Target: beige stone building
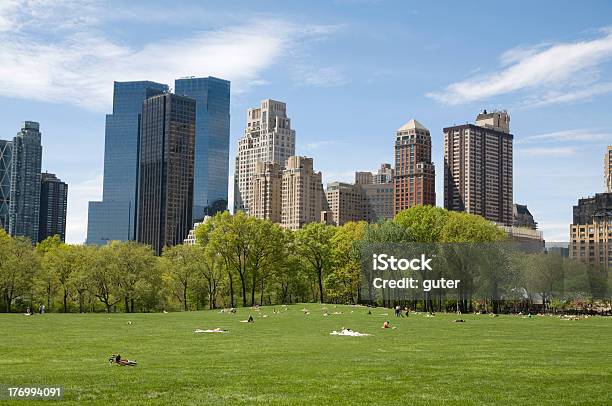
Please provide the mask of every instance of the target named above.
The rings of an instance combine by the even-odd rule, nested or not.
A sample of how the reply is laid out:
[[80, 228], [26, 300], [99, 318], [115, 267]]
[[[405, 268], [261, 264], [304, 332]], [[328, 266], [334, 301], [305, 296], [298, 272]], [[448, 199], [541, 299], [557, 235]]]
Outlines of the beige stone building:
[[394, 171], [390, 164], [383, 163], [376, 173], [371, 175], [369, 182], [360, 182], [358, 176], [361, 172], [356, 172], [356, 186], [360, 189], [362, 197], [362, 202], [361, 215], [364, 220], [370, 223], [374, 223], [381, 220], [392, 219], [394, 215], [394, 181], [393, 183]]
[[500, 225], [512, 226], [513, 222], [513, 135], [509, 133], [509, 115], [504, 111], [496, 111], [489, 114], [485, 111], [476, 118], [476, 125], [468, 124], [444, 128], [444, 207], [450, 210], [463, 211], [481, 216]]
[[247, 114], [247, 126], [243, 136], [239, 140], [235, 163], [234, 186], [234, 212], [241, 210], [249, 214], [253, 196], [253, 176], [255, 172], [257, 162], [262, 161], [274, 162], [282, 167], [290, 156], [295, 155], [295, 132], [291, 127], [291, 123], [286, 113], [286, 104], [275, 100], [267, 99], [261, 102], [260, 107], [248, 109]]
[[607, 149], [604, 160], [604, 171], [605, 185], [605, 189], [607, 193], [612, 193], [612, 146], [608, 146]]
[[281, 225], [286, 228], [293, 229], [298, 229], [311, 222], [320, 222], [322, 217], [324, 197], [321, 172], [314, 172], [313, 167], [313, 159], [300, 156], [290, 156], [287, 161], [282, 176], [282, 188]]
[[365, 220], [363, 209], [363, 193], [361, 188], [357, 185], [339, 182], [332, 182], [327, 185], [325, 194], [329, 210], [332, 214], [332, 224], [339, 226], [351, 221], [360, 221]]
[[612, 193], [601, 193], [589, 198], [579, 199], [578, 204], [573, 209], [573, 222], [570, 226], [570, 238], [569, 253], [571, 258], [577, 259], [585, 263], [606, 269], [612, 269], [612, 247], [609, 242], [612, 241]]
[[255, 165], [255, 172], [253, 176], [252, 186], [253, 196], [250, 215], [260, 219], [266, 219], [276, 223], [281, 223], [282, 201], [282, 172], [281, 165], [277, 163], [268, 161], [258, 161]]

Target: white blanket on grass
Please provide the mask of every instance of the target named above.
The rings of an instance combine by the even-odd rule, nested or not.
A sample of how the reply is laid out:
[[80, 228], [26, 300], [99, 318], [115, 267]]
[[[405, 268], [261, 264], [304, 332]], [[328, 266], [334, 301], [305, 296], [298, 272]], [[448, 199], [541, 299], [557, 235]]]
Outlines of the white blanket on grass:
[[229, 332], [227, 330], [217, 329], [209, 329], [205, 330], [201, 329], [197, 329], [193, 332], [196, 333], [225, 333]]
[[339, 332], [337, 331], [333, 331], [329, 334], [331, 335], [348, 336], [357, 336], [355, 337], [364, 336], [370, 336], [370, 334], [355, 332], [357, 331], [348, 330], [344, 329]]

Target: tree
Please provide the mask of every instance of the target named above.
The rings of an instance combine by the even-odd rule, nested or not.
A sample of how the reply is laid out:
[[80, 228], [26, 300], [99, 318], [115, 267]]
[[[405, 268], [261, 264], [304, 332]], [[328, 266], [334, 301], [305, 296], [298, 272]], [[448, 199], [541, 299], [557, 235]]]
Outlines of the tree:
[[131, 240], [126, 242], [115, 242], [111, 243], [112, 248], [115, 252], [117, 263], [119, 269], [118, 276], [118, 284], [120, 293], [123, 297], [125, 312], [134, 312], [134, 302], [143, 294], [147, 286], [147, 277], [155, 268], [156, 259], [153, 251], [150, 246], [142, 245]]
[[325, 278], [325, 286], [328, 296], [333, 298], [338, 301], [352, 303], [356, 303], [359, 287], [361, 264], [358, 243], [364, 239], [367, 222], [349, 222], [337, 228], [331, 240], [333, 248], [334, 270]]
[[91, 281], [90, 274], [94, 266], [96, 266], [96, 257], [98, 254], [98, 248], [95, 246], [78, 245], [73, 247], [74, 252], [73, 261], [73, 271], [70, 275], [70, 279], [69, 281], [72, 291], [76, 293], [79, 306], [79, 312], [82, 313], [85, 311], [85, 296], [89, 290]]
[[119, 270], [116, 257], [112, 243], [99, 248], [95, 257], [95, 262], [88, 276], [90, 281], [88, 283], [91, 288], [92, 294], [104, 304], [109, 314], [113, 306], [120, 302], [122, 297], [119, 288]]
[[254, 305], [256, 288], [259, 284], [261, 291], [260, 304], [262, 304], [266, 281], [275, 265], [281, 260], [283, 239], [284, 235], [282, 229], [268, 220], [260, 220], [253, 218], [249, 218], [249, 233], [251, 241], [247, 259], [247, 265], [252, 277], [251, 288], [251, 306]]
[[59, 285], [62, 291], [62, 307], [65, 314], [68, 310], [68, 300], [70, 293], [70, 277], [73, 270], [74, 250], [72, 246], [61, 243], [59, 245], [53, 244], [49, 244], [45, 250], [42, 260], [42, 264], [47, 274], [55, 275], [55, 279]]
[[185, 311], [189, 310], [188, 303], [188, 291], [201, 263], [201, 247], [190, 245], [176, 245], [176, 246], [164, 248], [162, 255], [161, 262], [164, 279], [177, 299], [181, 302]]
[[298, 252], [310, 266], [311, 270], [315, 275], [317, 279], [319, 294], [319, 301], [324, 304], [324, 292], [323, 283], [324, 275], [330, 268], [333, 262], [333, 250], [331, 242], [335, 232], [335, 228], [321, 223], [311, 223], [296, 231], [296, 243]]
[[208, 299], [208, 304], [210, 309], [215, 309], [218, 291], [221, 279], [225, 271], [223, 264], [223, 259], [220, 254], [216, 252], [213, 247], [202, 247], [200, 273], [206, 283]]
[[442, 208], [431, 206], [415, 206], [397, 213], [394, 218], [394, 222], [409, 230], [413, 240], [422, 243], [434, 243], [440, 241], [444, 226], [446, 225], [450, 212]]
[[23, 237], [11, 238], [7, 236], [4, 230], [0, 229], [0, 291], [4, 300], [5, 308], [6, 313], [11, 312], [13, 301], [27, 293], [32, 286], [33, 281], [39, 270], [40, 266], [40, 261], [38, 255], [33, 249], [30, 240]]

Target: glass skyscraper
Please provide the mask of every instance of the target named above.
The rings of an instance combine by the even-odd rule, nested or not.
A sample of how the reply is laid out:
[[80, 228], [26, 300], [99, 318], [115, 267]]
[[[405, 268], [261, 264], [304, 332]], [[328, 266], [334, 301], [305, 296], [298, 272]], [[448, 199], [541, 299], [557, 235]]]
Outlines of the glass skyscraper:
[[40, 201], [42, 148], [41, 143], [41, 135], [38, 122], [25, 121], [20, 132], [14, 138], [12, 144], [11, 183], [9, 209], [9, 235], [14, 236], [23, 236], [28, 238], [35, 244], [38, 239], [38, 233]]
[[168, 91], [168, 85], [147, 81], [138, 81], [134, 82], [114, 82], [113, 113], [106, 116], [103, 197], [101, 202], [89, 202], [87, 244], [96, 245], [102, 245], [113, 240], [125, 241], [135, 239], [136, 202], [138, 178], [138, 159], [140, 122], [143, 101], [148, 98]]
[[10, 197], [11, 175], [12, 145], [12, 141], [0, 140], [0, 228], [3, 228], [8, 234], [9, 230], [9, 207]]
[[213, 77], [203, 78], [184, 78], [175, 80], [175, 94], [187, 96], [196, 100], [196, 127], [193, 217], [194, 222], [201, 221], [207, 215], [213, 215], [217, 212], [226, 210], [228, 201], [229, 151], [230, 129], [230, 82], [225, 80]]
[[49, 237], [59, 235], [61, 241], [65, 242], [68, 185], [60, 180], [55, 174], [44, 172], [41, 176], [40, 209], [38, 237], [39, 242], [44, 240]]

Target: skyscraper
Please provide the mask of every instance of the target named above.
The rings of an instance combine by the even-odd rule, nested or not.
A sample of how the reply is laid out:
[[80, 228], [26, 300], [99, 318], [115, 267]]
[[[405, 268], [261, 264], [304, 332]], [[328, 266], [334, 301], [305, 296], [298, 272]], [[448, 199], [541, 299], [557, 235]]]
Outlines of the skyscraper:
[[601, 269], [612, 269], [612, 252], [610, 245], [610, 240], [612, 240], [612, 193], [599, 193], [592, 197], [579, 199], [578, 204], [573, 207], [573, 221], [570, 227], [570, 238], [569, 251], [570, 257], [595, 266]]
[[182, 243], [187, 236], [192, 226], [194, 163], [196, 123], [196, 100], [187, 97], [170, 94], [161, 94], [145, 100], [142, 107], [142, 119], [140, 143], [137, 238], [139, 242], [151, 245], [158, 255], [165, 246], [171, 246]]
[[114, 82], [113, 113], [106, 116], [104, 165], [103, 195], [102, 202], [89, 202], [87, 244], [96, 245], [102, 245], [113, 240], [125, 241], [135, 239], [136, 202], [138, 178], [138, 162], [139, 138], [142, 104], [144, 100], [152, 96], [168, 91], [168, 85], [147, 81], [135, 82]]
[[362, 189], [357, 185], [339, 182], [332, 182], [327, 185], [325, 194], [329, 210], [332, 214], [331, 223], [335, 225], [339, 226], [351, 221], [361, 221], [366, 219], [363, 210], [363, 198]]
[[247, 125], [244, 136], [239, 139], [235, 163], [234, 186], [234, 211], [242, 210], [250, 215], [250, 207], [253, 194], [252, 183], [256, 161], [267, 161], [276, 163], [284, 167], [288, 158], [295, 154], [295, 131], [291, 129], [291, 123], [286, 114], [286, 103], [266, 99], [261, 102], [260, 107], [248, 109], [247, 114]]
[[55, 174], [47, 173], [42, 173], [41, 177], [40, 208], [38, 238], [39, 243], [48, 237], [56, 235], [60, 236], [61, 241], [65, 241], [68, 185], [57, 178]]
[[41, 135], [38, 122], [25, 121], [20, 132], [14, 138], [12, 144], [10, 200], [9, 205], [9, 235], [14, 236], [23, 236], [28, 238], [35, 244], [38, 239], [38, 233], [40, 202], [41, 164], [42, 156]]
[[11, 141], [0, 140], [0, 228], [3, 228], [8, 234], [9, 230], [9, 207], [10, 197], [11, 175], [12, 144]]
[[604, 171], [605, 185], [605, 189], [607, 193], [612, 193], [612, 146], [608, 146], [607, 149], [604, 160]]
[[395, 145], [394, 197], [394, 212], [396, 213], [416, 205], [435, 205], [435, 168], [431, 158], [431, 138], [429, 130], [416, 120], [412, 119], [397, 130]]
[[444, 144], [445, 153], [444, 168], [444, 207], [450, 210], [463, 211], [481, 216], [500, 225], [511, 226], [513, 221], [513, 135], [509, 133], [509, 115], [504, 111], [497, 111], [489, 113], [485, 111], [477, 116], [476, 125], [466, 124], [443, 129], [445, 137]]
[[321, 172], [314, 172], [313, 167], [313, 159], [299, 156], [292, 156], [287, 159], [286, 167], [283, 172], [282, 179], [282, 215], [281, 224], [283, 227], [295, 230], [309, 223], [316, 222], [320, 222], [324, 198]]
[[217, 212], [227, 210], [228, 196], [229, 158], [230, 122], [230, 82], [225, 80], [211, 77], [203, 78], [184, 78], [175, 80], [175, 94], [187, 96], [196, 100], [196, 123], [193, 221], [201, 221], [206, 216], [212, 216]]

